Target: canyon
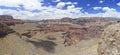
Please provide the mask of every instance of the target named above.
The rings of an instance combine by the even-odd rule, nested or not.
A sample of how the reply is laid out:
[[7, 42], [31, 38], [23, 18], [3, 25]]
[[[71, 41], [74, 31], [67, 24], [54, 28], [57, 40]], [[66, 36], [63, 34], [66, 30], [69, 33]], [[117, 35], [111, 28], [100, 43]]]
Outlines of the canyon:
[[0, 55], [118, 55], [120, 54], [119, 49], [120, 48], [119, 43], [119, 29], [120, 25], [119, 22], [120, 20], [116, 18], [106, 17], [89, 17], [71, 18], [67, 17], [60, 19], [51, 19], [36, 21], [37, 22], [33, 21], [33, 22], [26, 20], [15, 19], [11, 16], [7, 15], [0, 15]]

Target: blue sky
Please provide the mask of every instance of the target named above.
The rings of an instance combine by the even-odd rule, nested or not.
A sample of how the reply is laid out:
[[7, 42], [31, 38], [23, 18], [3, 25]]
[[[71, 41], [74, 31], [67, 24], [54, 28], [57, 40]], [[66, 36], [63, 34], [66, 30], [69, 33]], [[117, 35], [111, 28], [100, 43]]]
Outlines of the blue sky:
[[120, 17], [119, 14], [120, 16], [120, 0], [0, 0], [0, 15], [11, 15], [15, 17], [15, 18], [22, 19], [30, 19], [34, 20], [45, 19], [57, 19], [65, 17], [70, 17], [74, 18], [81, 17]]
[[[77, 2], [77, 4], [75, 4], [75, 7], [82, 7], [84, 11], [85, 10], [86, 12], [89, 12], [89, 13], [95, 13], [96, 11], [92, 9], [93, 7], [110, 7], [110, 8], [116, 8], [117, 9], [117, 11], [120, 11], [120, 9], [119, 6], [116, 4], [120, 2], [120, 0], [61, 0], [61, 2]], [[60, 3], [58, 2], [56, 3], [56, 2], [53, 2], [51, 0], [45, 0], [44, 2], [45, 2], [44, 6], [48, 6], [48, 5], [56, 6], [57, 5], [57, 3]], [[69, 6], [69, 5], [65, 5], [65, 7], [63, 7], [63, 9], [67, 9], [67, 6]], [[102, 12], [101, 10], [98, 10], [99, 12]], [[100, 1], [102, 1], [101, 3]], [[71, 4], [70, 4], [71, 5]], [[88, 5], [89, 4], [89, 5]]]

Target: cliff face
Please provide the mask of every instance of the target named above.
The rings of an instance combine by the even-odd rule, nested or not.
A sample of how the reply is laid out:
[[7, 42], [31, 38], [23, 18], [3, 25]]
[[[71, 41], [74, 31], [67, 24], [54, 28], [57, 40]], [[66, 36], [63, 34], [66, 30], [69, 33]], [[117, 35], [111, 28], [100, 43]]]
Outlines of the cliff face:
[[9, 28], [6, 24], [0, 23], [0, 38], [6, 37], [4, 36], [11, 32], [13, 32], [13, 30]]
[[92, 18], [88, 17], [83, 17], [75, 19], [74, 19], [67, 17], [65, 18], [64, 18], [59, 21], [61, 23], [57, 23], [53, 24], [54, 23], [53, 20], [43, 20], [46, 22], [41, 21], [44, 22], [39, 24], [41, 25], [37, 26], [41, 29], [41, 31], [46, 33], [55, 32], [61, 32], [61, 31], [66, 33], [62, 33], [64, 34], [63, 37], [64, 41], [65, 39], [64, 43], [65, 41], [68, 45], [70, 43], [71, 46], [73, 43], [73, 42], [77, 43], [81, 41], [82, 40], [86, 40], [94, 38], [98, 37], [96, 38], [99, 38], [100, 37], [102, 32], [103, 32], [103, 29], [109, 25], [114, 24], [112, 23], [117, 23], [118, 20], [113, 18], [105, 17], [104, 18], [100, 17], [90, 17]]
[[[92, 26], [82, 26], [75, 24], [67, 23], [69, 24], [65, 23], [67, 24], [57, 24], [51, 25], [53, 24], [44, 26], [44, 28], [42, 27], [41, 28], [39, 27], [41, 32], [45, 33], [48, 34], [46, 33], [59, 32], [65, 32], [61, 34], [63, 34], [63, 37], [62, 37], [64, 41], [65, 46], [70, 46], [78, 43], [82, 40], [88, 40], [94, 38], [100, 38], [100, 36], [103, 30], [102, 31], [103, 27], [101, 26], [94, 26], [96, 25]], [[43, 26], [44, 25], [39, 25], [42, 26]]]
[[13, 19], [13, 17], [8, 15], [0, 15], [0, 19], [7, 20]]
[[14, 19], [12, 16], [6, 15], [0, 15], [0, 23], [3, 23], [10, 26], [11, 25], [19, 24], [23, 24], [25, 22], [23, 21], [18, 19]]
[[105, 29], [101, 37], [102, 37], [102, 39], [100, 43], [99, 42], [98, 50], [98, 54], [101, 55], [120, 55], [120, 22], [119, 24], [115, 24], [111, 25], [106, 28]]

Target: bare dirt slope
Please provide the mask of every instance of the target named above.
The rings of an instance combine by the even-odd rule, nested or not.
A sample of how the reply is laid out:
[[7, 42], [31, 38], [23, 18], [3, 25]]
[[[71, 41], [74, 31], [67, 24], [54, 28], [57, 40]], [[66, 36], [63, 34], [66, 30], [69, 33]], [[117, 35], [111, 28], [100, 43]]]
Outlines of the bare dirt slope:
[[36, 49], [36, 48], [29, 43], [19, 38], [19, 36], [17, 36], [17, 35], [12, 33], [12, 34], [7, 35], [5, 38], [1, 39], [0, 40], [0, 55], [35, 55], [40, 54]]
[[[63, 45], [63, 40], [61, 38], [57, 37], [56, 40], [53, 41], [58, 44], [57, 45], [56, 47], [55, 45], [55, 53], [51, 54], [51, 55], [55, 54], [53, 55], [89, 55], [87, 54], [92, 55], [97, 55], [97, 51], [96, 53], [97, 49], [97, 39], [87, 40], [83, 40], [80, 42], [78, 44], [66, 47]], [[58, 36], [57, 34], [56, 36]], [[49, 55], [48, 53], [47, 55]]]

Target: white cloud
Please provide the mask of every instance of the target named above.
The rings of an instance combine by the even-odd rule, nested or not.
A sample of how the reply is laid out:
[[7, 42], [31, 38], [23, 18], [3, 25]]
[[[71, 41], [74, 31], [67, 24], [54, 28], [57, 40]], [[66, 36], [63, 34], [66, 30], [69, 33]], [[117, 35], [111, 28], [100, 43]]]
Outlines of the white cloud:
[[117, 9], [107, 7], [103, 7], [102, 10], [105, 11], [115, 11]]
[[118, 5], [119, 6], [120, 6], [120, 2], [116, 4]]
[[120, 16], [120, 12], [117, 12], [116, 9], [107, 7], [102, 7], [102, 10], [106, 12], [102, 13], [92, 14], [87, 14], [84, 16], [93, 17], [117, 17], [118, 18], [119, 17], [120, 18], [119, 14]]
[[70, 9], [75, 8], [75, 5], [70, 5], [72, 6], [68, 6], [67, 9]]
[[119, 17], [120, 18], [119, 14], [120, 16], [120, 12], [117, 12], [116, 10], [114, 11], [107, 11], [102, 15], [105, 17]]
[[76, 2], [60, 2], [55, 6], [58, 8], [62, 8], [66, 5], [72, 5], [72, 6], [78, 3]]
[[75, 18], [80, 17], [120, 17], [119, 14], [120, 16], [120, 13], [115, 10], [115, 9], [107, 7], [102, 7], [102, 10], [106, 11], [104, 12], [106, 13], [101, 13], [93, 14], [85, 12], [85, 13], [82, 12], [82, 8], [75, 8], [74, 5], [71, 5], [72, 8], [68, 8], [67, 10], [58, 9], [54, 7], [48, 6], [50, 7], [44, 7], [44, 10], [41, 10], [41, 12], [35, 13], [28, 11], [19, 11], [4, 9], [5, 10], [1, 9], [0, 10], [0, 14], [8, 14], [9, 16], [9, 14], [15, 17], [15, 18], [26, 19], [36, 20], [43, 19], [57, 19], [65, 17], [70, 17]]
[[60, 2], [62, 0], [53, 0], [53, 2]]
[[103, 3], [105, 1], [100, 0], [99, 3]]
[[65, 6], [65, 2], [60, 2], [55, 6], [58, 8], [63, 8]]
[[[0, 0], [0, 5], [10, 7], [20, 7], [18, 6], [22, 4], [25, 9], [23, 12], [22, 10], [18, 11], [9, 9], [0, 9], [0, 15], [4, 15], [5, 14], [14, 16], [15, 18], [24, 19], [31, 19], [35, 20], [44, 19], [57, 19], [65, 17], [70, 17], [75, 18], [80, 17], [120, 17], [119, 14], [120, 16], [120, 13], [116, 11], [116, 9], [108, 7], [96, 7], [92, 8], [95, 10], [99, 10], [100, 9], [106, 12], [102, 13], [92, 14], [84, 11], [84, 14], [82, 10], [84, 9], [75, 7], [75, 4], [77, 4], [77, 2], [57, 2], [59, 3], [55, 6], [57, 7], [51, 6], [42, 6], [42, 2], [41, 1], [43, 0], [7, 0], [9, 1], [5, 0]], [[38, 12], [36, 13], [31, 12], [29, 11], [34, 10], [37, 9], [41, 11], [42, 12]], [[67, 9], [60, 9], [58, 8], [62, 8], [66, 5], [68, 5]]]
[[102, 7], [93, 7], [94, 10], [98, 10], [102, 9]]
[[76, 2], [65, 2], [65, 4], [71, 5], [72, 4], [79, 4]]
[[90, 6], [90, 4], [87, 4], [87, 6]]
[[73, 2], [73, 4], [79, 4], [77, 2]]
[[64, 4], [72, 4], [72, 2], [67, 2]]
[[14, 7], [19, 7], [19, 5], [23, 5], [25, 9], [29, 10], [40, 9], [42, 4], [41, 1], [43, 0], [0, 0], [0, 4], [1, 6]]
[[27, 8], [29, 11], [29, 9], [33, 10], [38, 9], [38, 11], [41, 7], [42, 3], [41, 4], [39, 0], [24, 0], [23, 3], [23, 4], [26, 10]]
[[70, 5], [72, 6], [68, 6], [68, 8], [76, 6], [74, 5], [79, 3], [75, 2], [59, 2], [56, 6], [56, 7], [61, 9], [62, 8], [66, 5]]
[[0, 5], [4, 6], [15, 7], [19, 7], [19, 4], [22, 4], [22, 0], [0, 0]]

